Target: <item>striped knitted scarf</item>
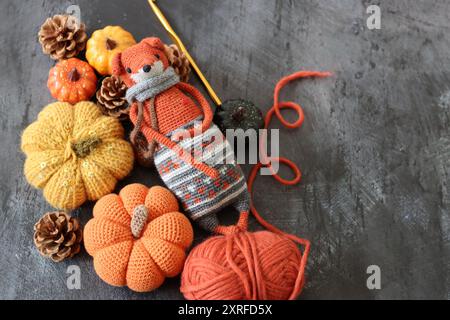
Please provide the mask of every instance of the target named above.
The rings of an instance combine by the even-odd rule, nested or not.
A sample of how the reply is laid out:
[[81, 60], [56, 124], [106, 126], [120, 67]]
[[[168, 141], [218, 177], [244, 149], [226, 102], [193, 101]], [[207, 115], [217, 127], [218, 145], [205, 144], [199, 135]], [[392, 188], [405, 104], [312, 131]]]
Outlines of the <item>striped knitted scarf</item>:
[[143, 102], [154, 97], [160, 93], [164, 91], [177, 84], [180, 80], [178, 75], [177, 75], [172, 67], [168, 67], [162, 74], [149, 78], [138, 83], [129, 88], [126, 93], [126, 97], [127, 101], [131, 104], [135, 101]]

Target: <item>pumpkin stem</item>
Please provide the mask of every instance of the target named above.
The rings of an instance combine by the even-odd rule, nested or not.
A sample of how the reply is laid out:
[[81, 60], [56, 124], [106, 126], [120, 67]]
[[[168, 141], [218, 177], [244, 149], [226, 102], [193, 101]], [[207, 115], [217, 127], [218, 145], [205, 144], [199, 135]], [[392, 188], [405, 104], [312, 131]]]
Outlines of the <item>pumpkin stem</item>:
[[91, 137], [81, 141], [72, 143], [71, 147], [74, 152], [79, 158], [83, 158], [87, 156], [97, 147], [101, 144], [102, 140], [99, 138], [95, 137]]
[[130, 223], [131, 231], [132, 233], [135, 238], [139, 238], [147, 222], [148, 216], [148, 210], [146, 206], [144, 205], [138, 205], [138, 206], [134, 208], [132, 216], [131, 225]]
[[106, 41], [106, 49], [108, 50], [112, 50], [117, 47], [117, 42], [109, 38], [107, 38]]
[[239, 106], [232, 114], [233, 121], [234, 120], [239, 122], [243, 120], [245, 115], [245, 108], [243, 106]]
[[71, 82], [75, 82], [79, 80], [80, 78], [80, 74], [76, 68], [75, 66], [68, 74], [68, 78]]

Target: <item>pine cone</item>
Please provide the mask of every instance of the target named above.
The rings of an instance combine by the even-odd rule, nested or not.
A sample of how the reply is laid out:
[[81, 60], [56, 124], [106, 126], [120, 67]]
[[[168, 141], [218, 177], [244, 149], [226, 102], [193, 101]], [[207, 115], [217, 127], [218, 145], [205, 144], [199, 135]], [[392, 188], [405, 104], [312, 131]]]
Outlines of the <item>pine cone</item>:
[[37, 248], [42, 255], [51, 259], [55, 262], [59, 262], [67, 258], [71, 258], [80, 251], [80, 245], [82, 238], [82, 231], [79, 223], [77, 219], [70, 216], [64, 212], [48, 212], [34, 225], [34, 242]]
[[171, 44], [170, 46], [164, 45], [165, 49], [165, 53], [169, 61], [169, 64], [174, 68], [175, 72], [179, 75], [182, 82], [187, 82], [189, 79], [189, 74], [191, 70], [189, 61], [185, 54], [179, 49], [177, 45]]
[[97, 100], [97, 104], [103, 114], [113, 117], [122, 119], [126, 118], [129, 112], [129, 105], [125, 97], [126, 92], [127, 88], [125, 84], [118, 77], [114, 76], [110, 76], [105, 78], [102, 82], [100, 89], [96, 93]]
[[47, 19], [42, 26], [38, 34], [39, 41], [45, 54], [49, 54], [51, 58], [55, 60], [66, 59], [74, 57], [86, 47], [87, 35], [85, 31], [85, 24], [78, 22], [76, 17], [69, 15], [56, 15]]

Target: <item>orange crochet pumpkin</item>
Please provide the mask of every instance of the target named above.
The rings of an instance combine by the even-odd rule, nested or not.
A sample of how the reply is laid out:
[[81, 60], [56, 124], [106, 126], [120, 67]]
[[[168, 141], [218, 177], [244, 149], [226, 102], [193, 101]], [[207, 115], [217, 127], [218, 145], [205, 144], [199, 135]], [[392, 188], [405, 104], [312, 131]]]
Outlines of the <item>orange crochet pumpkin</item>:
[[81, 101], [88, 100], [93, 96], [96, 91], [97, 83], [97, 77], [92, 67], [87, 63], [76, 58], [70, 58], [70, 59], [59, 61], [54, 67], [50, 69], [47, 85], [52, 96], [59, 101], [75, 104]]
[[149, 188], [140, 184], [132, 184], [123, 188], [118, 195], [114, 194], [107, 195], [98, 200], [93, 210], [93, 218], [86, 225], [84, 229], [84, 242], [86, 250], [94, 259], [94, 267], [99, 277], [109, 284], [115, 286], [127, 286], [134, 291], [147, 292], [158, 288], [164, 281], [165, 277], [174, 277], [182, 271], [185, 259], [185, 251], [191, 244], [193, 240], [193, 230], [189, 221], [179, 210], [178, 203], [175, 197], [168, 189], [158, 186]]

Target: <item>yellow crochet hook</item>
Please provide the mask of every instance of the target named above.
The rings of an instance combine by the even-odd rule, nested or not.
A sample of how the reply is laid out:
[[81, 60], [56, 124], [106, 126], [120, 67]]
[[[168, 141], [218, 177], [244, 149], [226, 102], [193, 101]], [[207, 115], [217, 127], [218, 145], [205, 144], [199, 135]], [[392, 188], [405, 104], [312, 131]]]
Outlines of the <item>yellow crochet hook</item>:
[[[214, 117], [216, 121], [223, 133], [228, 129], [242, 129], [247, 130], [248, 128], [255, 129], [259, 129], [264, 127], [264, 119], [261, 111], [252, 102], [241, 99], [236, 99], [228, 100], [223, 103], [217, 95], [184, 45], [156, 4], [156, 0], [147, 0], [156, 15], [171, 38], [180, 49], [187, 57], [193, 69], [200, 79], [204, 86], [207, 90], [209, 95], [217, 106]], [[231, 115], [231, 119], [227, 115]]]
[[208, 92], [211, 98], [217, 106], [221, 106], [222, 102], [215, 92], [206, 78], [203, 74], [198, 66], [192, 57], [189, 53], [184, 45], [181, 40], [175, 32], [157, 5], [155, 0], [148, 0], [148, 2], [155, 14], [166, 30], [171, 38], [175, 43], [184, 53], [188, 59], [191, 65], [195, 72], [198, 76]]

